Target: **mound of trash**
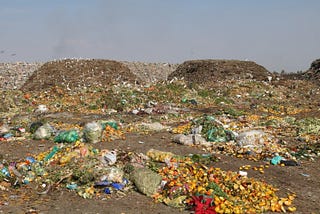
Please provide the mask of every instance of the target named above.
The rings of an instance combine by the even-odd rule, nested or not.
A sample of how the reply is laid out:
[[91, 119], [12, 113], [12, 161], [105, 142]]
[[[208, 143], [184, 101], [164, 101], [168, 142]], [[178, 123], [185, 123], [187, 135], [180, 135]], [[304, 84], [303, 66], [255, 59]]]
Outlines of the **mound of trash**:
[[229, 60], [213, 60], [196, 60], [186, 61], [179, 66], [174, 72], [169, 75], [169, 80], [175, 78], [183, 78], [190, 83], [207, 84], [211, 82], [216, 81], [230, 79], [232, 80], [241, 79], [267, 80], [268, 76], [273, 76], [270, 72], [262, 66], [255, 63], [251, 61]]
[[304, 77], [311, 80], [320, 80], [320, 59], [315, 59], [317, 60], [314, 60], [311, 64], [310, 68], [303, 74]]
[[136, 75], [138, 77], [145, 82], [150, 83], [167, 80], [168, 76], [174, 71], [175, 71], [178, 66], [178, 64], [164, 63], [160, 62], [156, 63], [138, 62], [131, 62], [123, 61], [122, 63], [128, 67], [132, 73]]
[[32, 74], [34, 71], [41, 67], [43, 63], [35, 62], [36, 63], [20, 62], [17, 62], [13, 63], [0, 63], [0, 87], [2, 90], [19, 89]]
[[121, 63], [116, 61], [110, 60], [92, 59], [88, 60], [78, 59], [67, 59], [65, 60], [51, 61], [46, 63], [33, 73], [23, 86], [21, 89], [25, 91], [30, 91], [45, 90], [57, 86], [69, 90], [87, 87], [102, 87], [124, 82], [133, 83], [138, 80], [138, 77], [131, 72], [128, 67]]

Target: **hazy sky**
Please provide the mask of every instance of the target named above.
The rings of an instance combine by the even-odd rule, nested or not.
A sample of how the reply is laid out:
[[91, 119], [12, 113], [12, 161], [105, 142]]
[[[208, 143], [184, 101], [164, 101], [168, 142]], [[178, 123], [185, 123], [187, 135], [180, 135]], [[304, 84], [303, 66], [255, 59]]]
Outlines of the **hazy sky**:
[[189, 59], [248, 59], [256, 62], [264, 66], [271, 71], [288, 71], [307, 70], [314, 59], [320, 58], [320, 0], [165, 0], [35, 0], [0, 0], [0, 61], [44, 61], [63, 58], [99, 58], [134, 61], [161, 62], [182, 62]]

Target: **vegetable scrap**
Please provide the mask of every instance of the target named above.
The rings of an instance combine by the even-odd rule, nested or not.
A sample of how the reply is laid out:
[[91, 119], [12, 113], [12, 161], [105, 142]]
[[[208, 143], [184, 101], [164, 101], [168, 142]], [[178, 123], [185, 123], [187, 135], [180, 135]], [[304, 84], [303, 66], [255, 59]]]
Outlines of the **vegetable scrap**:
[[295, 210], [293, 203], [296, 194], [290, 193], [285, 197], [280, 197], [276, 194], [278, 189], [266, 183], [246, 176], [242, 176], [235, 172], [228, 171], [224, 171], [219, 168], [211, 167], [206, 166], [193, 161], [188, 157], [181, 159], [171, 158], [170, 164], [160, 169], [159, 172], [165, 182], [164, 187], [157, 194], [153, 196], [155, 200], [169, 204], [169, 202], [174, 201], [182, 196], [186, 196], [185, 200], [181, 200], [179, 204], [173, 204], [177, 207], [188, 207], [196, 211], [196, 213], [259, 213], [268, 211], [279, 212], [283, 212]]

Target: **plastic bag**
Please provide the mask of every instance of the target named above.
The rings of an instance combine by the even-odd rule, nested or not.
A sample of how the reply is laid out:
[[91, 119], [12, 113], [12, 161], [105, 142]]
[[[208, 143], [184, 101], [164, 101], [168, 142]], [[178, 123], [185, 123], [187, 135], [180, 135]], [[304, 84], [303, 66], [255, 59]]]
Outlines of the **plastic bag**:
[[89, 143], [96, 143], [100, 141], [101, 141], [102, 133], [102, 127], [99, 123], [95, 122], [90, 122], [92, 123], [87, 123], [84, 128], [83, 135], [84, 133], [84, 139]]
[[175, 155], [173, 153], [169, 152], [160, 151], [155, 149], [151, 149], [147, 152], [147, 156], [152, 159], [152, 160], [161, 162], [165, 162], [166, 159], [170, 159], [169, 160]]
[[233, 133], [221, 127], [216, 127], [218, 128], [213, 128], [209, 130], [208, 129], [207, 136], [207, 140], [211, 142], [227, 142], [234, 139], [235, 137]]
[[107, 121], [109, 122], [104, 122], [100, 125], [102, 125], [102, 129], [105, 129], [107, 125], [108, 126], [109, 126], [115, 129], [116, 130], [120, 129], [119, 128], [117, 123], [112, 121]]
[[78, 139], [79, 141], [79, 136], [76, 130], [72, 130], [68, 131], [63, 131], [58, 134], [54, 139], [54, 142], [59, 143], [73, 143], [77, 141]]

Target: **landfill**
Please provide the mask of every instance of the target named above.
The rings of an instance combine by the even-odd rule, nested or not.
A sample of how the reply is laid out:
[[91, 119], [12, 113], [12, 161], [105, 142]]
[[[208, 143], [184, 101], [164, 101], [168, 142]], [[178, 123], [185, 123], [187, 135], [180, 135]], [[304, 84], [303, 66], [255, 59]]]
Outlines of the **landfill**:
[[[175, 66], [168, 68], [166, 64], [152, 64], [150, 68], [158, 66], [171, 72], [167, 80], [157, 80], [156, 75], [140, 73], [138, 68], [148, 69], [147, 64], [137, 63], [89, 60], [63, 60], [45, 64], [34, 72], [20, 89], [2, 88], [2, 106], [0, 110], [0, 211], [13, 213], [15, 205], [26, 213], [42, 213], [41, 201], [50, 204], [55, 194], [75, 194], [79, 199], [95, 203], [105, 203], [126, 200], [136, 193], [143, 195], [142, 214], [157, 211], [161, 213], [249, 213], [294, 212], [303, 213], [320, 209], [316, 199], [320, 194], [317, 189], [319, 172], [314, 167], [319, 163], [320, 143], [319, 85], [315, 82], [305, 83], [303, 76], [296, 78], [268, 73], [254, 73], [254, 78], [245, 76], [224, 79], [216, 73], [217, 82], [190, 83], [191, 79], [173, 78]], [[92, 83], [92, 79], [84, 86], [78, 87], [79, 79], [73, 76], [72, 84], [55, 85], [45, 82], [41, 91], [31, 81], [44, 78], [42, 71], [65, 66], [68, 71], [74, 67], [78, 68], [81, 64], [85, 67], [95, 66], [96, 72], [105, 65], [115, 69], [123, 69], [123, 74], [135, 68], [126, 80], [98, 78], [111, 84], [104, 86]], [[119, 205], [111, 209], [127, 213], [134, 213]], [[177, 77], [181, 77], [185, 64], [177, 69]], [[204, 61], [204, 65], [209, 66], [216, 61]], [[231, 61], [242, 66], [255, 65]], [[61, 202], [60, 206], [65, 208], [72, 205]], [[81, 75], [80, 71], [72, 70], [73, 74]], [[196, 61], [195, 67], [201, 66], [201, 61]], [[144, 76], [148, 82], [140, 82]]]

